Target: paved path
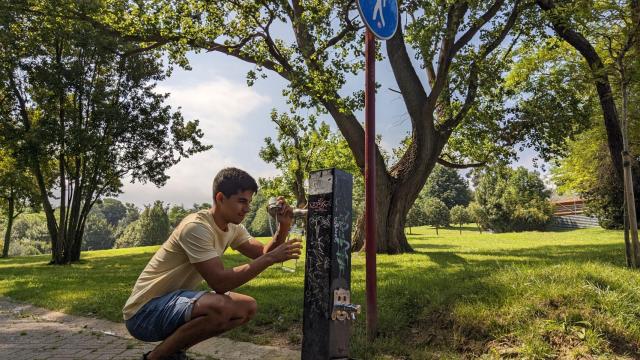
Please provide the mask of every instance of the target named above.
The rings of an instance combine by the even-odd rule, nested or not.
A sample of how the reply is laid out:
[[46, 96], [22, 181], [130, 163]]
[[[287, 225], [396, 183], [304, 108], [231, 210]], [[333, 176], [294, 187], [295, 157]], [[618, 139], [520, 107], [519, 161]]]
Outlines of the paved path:
[[[99, 319], [81, 317], [55, 312], [25, 304], [16, 303], [9, 299], [0, 297], [0, 358], [16, 360], [34, 360], [38, 359], [59, 360], [91, 359], [95, 360], [120, 359], [141, 359], [141, 354], [152, 349], [156, 343], [143, 343], [132, 338], [127, 332], [123, 324]], [[193, 359], [246, 360], [262, 359], [269, 360], [287, 360], [300, 359], [300, 352], [268, 346], [261, 346], [244, 342], [237, 342], [224, 338], [212, 338], [190, 349], [189, 354]]]

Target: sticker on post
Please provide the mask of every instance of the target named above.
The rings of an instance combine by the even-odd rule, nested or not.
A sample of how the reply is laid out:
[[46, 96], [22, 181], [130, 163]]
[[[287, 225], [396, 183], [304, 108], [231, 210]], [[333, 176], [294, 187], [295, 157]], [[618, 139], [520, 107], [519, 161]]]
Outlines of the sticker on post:
[[310, 173], [309, 178], [309, 195], [315, 195], [331, 193], [333, 192], [333, 173], [329, 170], [321, 170], [314, 172]]

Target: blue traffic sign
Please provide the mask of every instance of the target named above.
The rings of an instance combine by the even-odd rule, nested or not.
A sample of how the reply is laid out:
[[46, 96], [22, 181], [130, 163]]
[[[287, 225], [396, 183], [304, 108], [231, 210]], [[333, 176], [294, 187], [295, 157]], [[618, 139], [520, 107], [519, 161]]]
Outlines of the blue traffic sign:
[[358, 7], [360, 14], [366, 25], [377, 38], [384, 40], [388, 40], [394, 35], [398, 24], [398, 5], [397, 0], [358, 0]]

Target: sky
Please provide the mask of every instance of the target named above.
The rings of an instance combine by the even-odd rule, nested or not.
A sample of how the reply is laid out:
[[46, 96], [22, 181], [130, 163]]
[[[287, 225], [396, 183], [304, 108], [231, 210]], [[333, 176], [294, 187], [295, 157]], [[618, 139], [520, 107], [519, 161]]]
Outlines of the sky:
[[[198, 119], [204, 134], [203, 143], [214, 146], [211, 150], [194, 155], [182, 161], [168, 170], [169, 180], [160, 188], [150, 183], [131, 183], [129, 178], [124, 181], [123, 193], [118, 197], [121, 201], [132, 203], [139, 207], [161, 200], [168, 204], [190, 206], [195, 203], [211, 202], [211, 184], [214, 176], [222, 168], [232, 166], [244, 169], [256, 178], [276, 176], [278, 172], [273, 165], [265, 163], [258, 155], [266, 137], [274, 137], [276, 133], [270, 118], [271, 110], [286, 111], [290, 109], [281, 93], [287, 83], [272, 72], [267, 79], [260, 79], [250, 88], [246, 82], [246, 74], [254, 66], [218, 53], [190, 53], [188, 57], [192, 70], [175, 68], [170, 76], [158, 84], [157, 91], [171, 94], [166, 102], [175, 109], [179, 108], [186, 120]], [[401, 96], [389, 89], [398, 89], [388, 61], [376, 63], [376, 80], [382, 85], [376, 96], [376, 133], [382, 135], [382, 147], [389, 151], [398, 145], [410, 130], [410, 121]], [[533, 169], [534, 152], [525, 151], [514, 165]], [[348, 81], [345, 91], [352, 91], [364, 86], [364, 74]], [[337, 131], [336, 125], [330, 116], [320, 118]], [[359, 119], [363, 119], [363, 113], [355, 113]], [[426, 80], [422, 74], [423, 85]]]

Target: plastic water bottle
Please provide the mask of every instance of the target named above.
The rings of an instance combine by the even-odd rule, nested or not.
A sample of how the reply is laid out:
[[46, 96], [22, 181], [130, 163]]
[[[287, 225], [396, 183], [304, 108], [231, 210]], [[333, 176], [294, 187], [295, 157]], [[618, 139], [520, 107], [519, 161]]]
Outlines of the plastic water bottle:
[[[297, 224], [296, 220], [292, 225], [291, 229], [289, 231], [287, 240], [294, 239], [300, 239], [304, 244], [304, 233], [305, 229]], [[296, 259], [290, 259], [292, 260], [287, 260], [283, 262], [281, 267], [283, 271], [287, 272], [292, 273], [296, 272], [297, 268], [297, 264], [298, 260]]]

